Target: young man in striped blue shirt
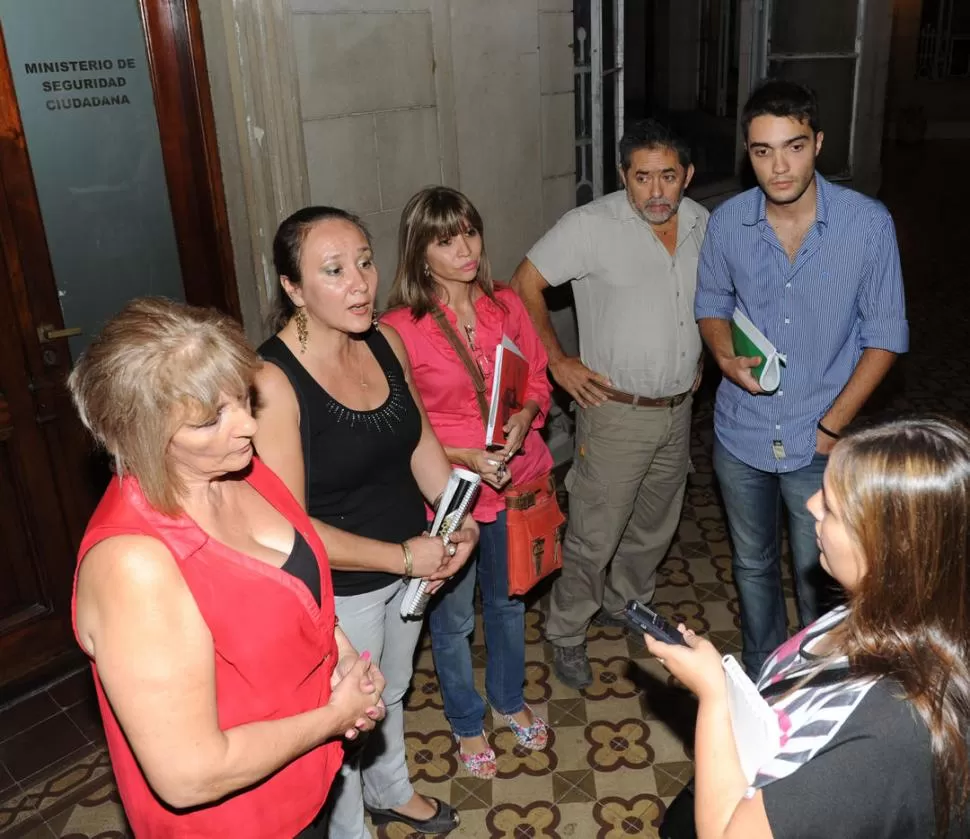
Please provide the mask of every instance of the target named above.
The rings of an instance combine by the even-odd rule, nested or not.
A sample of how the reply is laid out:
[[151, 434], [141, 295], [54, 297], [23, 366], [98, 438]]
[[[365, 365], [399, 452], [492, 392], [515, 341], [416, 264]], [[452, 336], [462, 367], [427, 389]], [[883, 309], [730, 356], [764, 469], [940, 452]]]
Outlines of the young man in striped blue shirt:
[[[695, 310], [701, 334], [724, 374], [716, 398], [714, 466], [722, 490], [733, 546], [733, 571], [740, 599], [744, 666], [754, 678], [768, 655], [787, 638], [786, 613], [780, 573], [781, 505], [787, 507], [799, 619], [803, 626], [818, 617], [826, 578], [819, 565], [814, 521], [804, 504], [821, 486], [826, 459], [843, 427], [855, 416], [908, 344], [903, 287], [893, 221], [882, 203], [823, 179], [814, 168], [823, 140], [814, 92], [793, 82], [770, 79], [753, 92], [742, 113], [747, 152], [759, 185], [723, 204], [712, 214], [700, 255]], [[750, 371], [760, 359], [735, 355], [730, 322], [735, 308], [739, 308], [787, 359], [778, 389], [768, 394], [762, 390]]]

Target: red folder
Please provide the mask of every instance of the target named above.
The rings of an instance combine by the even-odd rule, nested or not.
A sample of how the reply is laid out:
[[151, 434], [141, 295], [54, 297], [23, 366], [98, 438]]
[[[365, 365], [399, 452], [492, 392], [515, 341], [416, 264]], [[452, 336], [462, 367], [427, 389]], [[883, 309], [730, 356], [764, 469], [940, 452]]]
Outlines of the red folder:
[[505, 444], [506, 440], [503, 428], [511, 416], [523, 408], [529, 372], [528, 362], [517, 347], [508, 337], [503, 335], [502, 342], [497, 344], [493, 383], [485, 443], [486, 448], [494, 445], [501, 446]]

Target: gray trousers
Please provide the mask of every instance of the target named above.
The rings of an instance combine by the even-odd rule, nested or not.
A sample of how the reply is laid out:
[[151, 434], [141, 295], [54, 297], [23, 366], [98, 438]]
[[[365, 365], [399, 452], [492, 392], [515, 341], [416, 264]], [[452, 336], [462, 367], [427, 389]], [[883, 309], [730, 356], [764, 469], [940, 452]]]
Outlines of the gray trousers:
[[399, 614], [405, 588], [404, 581], [399, 581], [389, 586], [364, 594], [335, 598], [336, 612], [342, 629], [359, 653], [369, 650], [387, 680], [383, 696], [387, 709], [385, 719], [366, 737], [366, 741], [345, 760], [335, 785], [336, 794], [329, 822], [329, 836], [333, 839], [369, 839], [370, 835], [364, 823], [364, 801], [370, 807], [382, 809], [398, 808], [410, 800], [414, 791], [410, 781], [405, 749], [403, 696], [411, 681], [414, 652], [422, 626], [422, 620], [403, 620]]
[[563, 571], [553, 586], [546, 636], [554, 645], [574, 647], [585, 642], [587, 626], [599, 608], [618, 615], [630, 598], [649, 602], [654, 595], [656, 570], [666, 554], [679, 523], [688, 469], [692, 398], [688, 398], [674, 408], [636, 406], [608, 402], [600, 406], [577, 410], [576, 448], [573, 464], [564, 482], [569, 492], [569, 521], [563, 548]]

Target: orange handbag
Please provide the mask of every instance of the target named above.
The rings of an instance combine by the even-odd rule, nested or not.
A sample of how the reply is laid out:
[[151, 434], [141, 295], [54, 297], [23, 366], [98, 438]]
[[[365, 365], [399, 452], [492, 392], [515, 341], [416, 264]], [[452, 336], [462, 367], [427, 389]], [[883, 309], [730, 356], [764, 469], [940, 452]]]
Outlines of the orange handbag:
[[[507, 515], [507, 544], [508, 596], [523, 595], [544, 578], [562, 567], [562, 544], [566, 521], [557, 501], [554, 475], [550, 472], [534, 480], [511, 488], [504, 493]], [[484, 426], [488, 424], [488, 405], [485, 398], [486, 384], [482, 373], [451, 326], [441, 309], [436, 307], [432, 314], [437, 324], [471, 377]]]
[[546, 577], [562, 568], [562, 545], [566, 520], [559, 506], [555, 488], [555, 480], [551, 472], [535, 480], [510, 489], [505, 494], [507, 516], [508, 566], [508, 591], [510, 596], [523, 595]]

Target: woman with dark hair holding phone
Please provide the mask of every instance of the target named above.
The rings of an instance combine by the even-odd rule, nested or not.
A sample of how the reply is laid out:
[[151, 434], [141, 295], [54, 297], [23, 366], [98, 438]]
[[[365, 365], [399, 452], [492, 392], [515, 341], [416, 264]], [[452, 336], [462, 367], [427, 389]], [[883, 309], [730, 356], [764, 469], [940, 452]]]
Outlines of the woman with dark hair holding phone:
[[965, 837], [970, 831], [967, 809], [970, 790], [967, 737], [970, 720], [970, 431], [954, 421], [927, 416], [900, 419], [847, 434], [835, 446], [824, 474], [823, 488], [807, 502], [816, 524], [822, 567], [844, 588], [847, 603], [819, 619], [778, 648], [763, 666], [757, 686], [779, 718], [780, 752], [760, 766], [751, 784], [743, 773], [732, 733], [722, 659], [711, 644], [680, 625], [688, 646], [664, 644], [645, 635], [647, 648], [699, 698], [695, 751], [695, 821], [699, 839], [793, 839], [797, 837]]

